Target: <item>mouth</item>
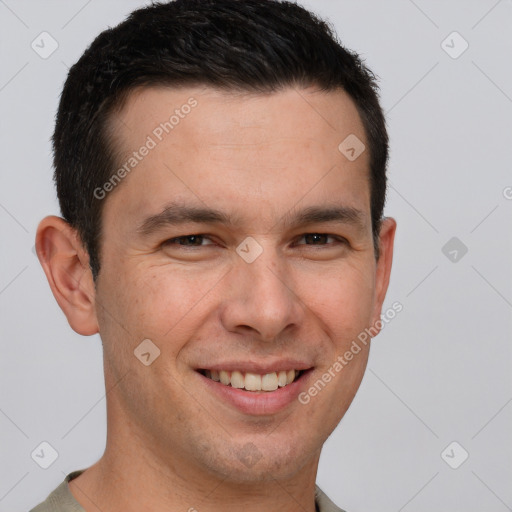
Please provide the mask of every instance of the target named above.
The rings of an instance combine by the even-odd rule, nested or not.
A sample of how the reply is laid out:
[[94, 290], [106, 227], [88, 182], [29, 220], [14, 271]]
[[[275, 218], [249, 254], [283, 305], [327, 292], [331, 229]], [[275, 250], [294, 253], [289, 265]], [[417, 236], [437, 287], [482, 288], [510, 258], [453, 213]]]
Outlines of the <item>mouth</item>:
[[263, 374], [234, 370], [236, 371], [200, 369], [197, 371], [205, 377], [213, 381], [228, 387], [253, 392], [273, 392], [281, 388], [284, 388], [299, 380], [304, 373], [304, 370], [282, 370]]
[[298, 395], [307, 388], [314, 372], [315, 368], [304, 362], [290, 360], [256, 362], [231, 362], [221, 363], [207, 368], [199, 366], [195, 369], [202, 389], [207, 393], [220, 405], [227, 405], [230, 409], [234, 409], [243, 414], [245, 418], [251, 417], [271, 417], [298, 404]]

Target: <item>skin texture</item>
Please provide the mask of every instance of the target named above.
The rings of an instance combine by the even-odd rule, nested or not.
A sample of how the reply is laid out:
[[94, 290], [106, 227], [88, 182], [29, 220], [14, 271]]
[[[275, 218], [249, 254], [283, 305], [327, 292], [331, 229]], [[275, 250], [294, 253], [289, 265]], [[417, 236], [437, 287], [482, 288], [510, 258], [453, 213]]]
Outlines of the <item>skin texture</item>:
[[[363, 330], [378, 321], [389, 280], [396, 222], [385, 218], [380, 235], [380, 259], [376, 261], [371, 233], [368, 150], [351, 163], [337, 147], [351, 133], [367, 144], [363, 127], [353, 102], [343, 91], [327, 92], [288, 89], [267, 95], [240, 94], [201, 88], [147, 88], [134, 91], [110, 123], [120, 167], [176, 109], [194, 98], [198, 103], [104, 199], [100, 273], [94, 287], [87, 256], [75, 233], [61, 218], [48, 216], [39, 225], [36, 249], [55, 296], [73, 329], [84, 336], [100, 332], [103, 343], [107, 401], [108, 434], [106, 452], [100, 461], [69, 484], [72, 492], [86, 510], [187, 510], [193, 507], [202, 512], [221, 510], [314, 510], [314, 485], [321, 447], [349, 407], [364, 375], [369, 349], [365, 346], [335, 378], [305, 406], [296, 399], [274, 414], [246, 414], [210, 391], [197, 369], [239, 360], [265, 364], [288, 359], [303, 361], [311, 368], [304, 390], [320, 378]], [[171, 203], [217, 209], [233, 217], [233, 224], [192, 222], [165, 226], [147, 235], [137, 229], [148, 216], [156, 215]], [[291, 226], [284, 222], [304, 207], [345, 206], [359, 211], [360, 222], [320, 222]], [[143, 339], [150, 339], [160, 349], [160, 356], [146, 367], [133, 353]], [[235, 250], [250, 235], [264, 251], [253, 263], [246, 263]], [[179, 245], [173, 238], [205, 234], [200, 245]], [[329, 234], [314, 244], [306, 233]], [[256, 455], [247, 464], [247, 454]]]

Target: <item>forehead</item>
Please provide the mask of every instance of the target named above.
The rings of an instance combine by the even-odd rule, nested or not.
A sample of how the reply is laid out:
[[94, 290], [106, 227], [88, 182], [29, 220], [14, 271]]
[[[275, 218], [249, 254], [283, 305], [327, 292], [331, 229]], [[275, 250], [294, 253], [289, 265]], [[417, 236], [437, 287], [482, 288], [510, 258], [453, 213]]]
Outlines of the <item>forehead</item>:
[[[242, 145], [246, 142], [254, 142], [259, 136], [259, 142], [263, 143], [273, 139], [274, 133], [280, 135], [291, 135], [296, 138], [316, 138], [317, 143], [323, 138], [337, 137], [354, 133], [365, 140], [364, 128], [353, 100], [341, 89], [327, 92], [314, 89], [286, 88], [280, 91], [265, 94], [234, 90], [220, 90], [207, 87], [174, 87], [152, 86], [138, 88], [130, 92], [122, 103], [122, 107], [111, 117], [110, 126], [118, 144], [132, 146], [138, 130], [149, 131], [159, 140], [159, 135], [172, 134], [172, 138], [181, 143], [187, 141], [192, 144], [197, 142]], [[181, 123], [186, 117], [200, 118], [202, 123]], [[169, 133], [162, 125], [171, 126]]]
[[253, 94], [230, 91], [220, 91], [205, 87], [185, 88], [150, 87], [138, 89], [129, 95], [121, 110], [112, 117], [110, 127], [116, 153], [116, 166], [128, 168], [123, 181], [108, 202], [117, 203], [121, 201], [127, 213], [150, 212], [174, 199], [191, 200], [217, 208], [237, 205], [257, 216], [262, 215], [253, 208], [257, 204], [266, 212], [289, 208], [306, 196], [312, 199], [364, 203], [369, 208], [368, 191], [368, 151], [364, 151], [356, 160], [350, 161], [339, 147], [349, 137], [356, 137], [362, 145], [367, 145], [364, 128], [354, 103], [344, 91], [320, 92], [310, 89], [289, 89], [267, 94]]

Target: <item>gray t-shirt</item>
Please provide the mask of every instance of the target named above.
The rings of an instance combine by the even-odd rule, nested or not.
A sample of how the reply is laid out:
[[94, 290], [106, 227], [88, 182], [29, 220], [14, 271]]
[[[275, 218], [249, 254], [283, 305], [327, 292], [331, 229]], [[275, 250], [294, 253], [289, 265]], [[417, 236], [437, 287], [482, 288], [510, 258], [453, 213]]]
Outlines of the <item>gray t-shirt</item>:
[[[65, 479], [48, 497], [44, 502], [34, 508], [29, 512], [85, 512], [82, 506], [78, 503], [69, 489], [68, 482], [74, 478], [78, 477], [84, 470], [80, 470], [68, 474]], [[336, 506], [317, 486], [315, 498], [317, 512], [345, 512]]]

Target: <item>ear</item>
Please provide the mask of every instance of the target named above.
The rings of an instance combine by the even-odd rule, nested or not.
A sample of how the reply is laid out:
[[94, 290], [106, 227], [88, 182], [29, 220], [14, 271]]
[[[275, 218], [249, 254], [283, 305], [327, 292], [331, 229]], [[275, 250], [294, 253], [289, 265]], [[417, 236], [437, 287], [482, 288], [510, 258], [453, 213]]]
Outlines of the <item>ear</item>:
[[389, 283], [392, 264], [395, 232], [397, 224], [393, 218], [387, 217], [382, 220], [379, 236], [379, 257], [377, 261], [376, 274], [375, 302], [372, 322], [373, 327], [380, 318], [382, 307], [387, 291]]
[[45, 273], [54, 296], [73, 330], [82, 335], [91, 335], [99, 332], [95, 308], [95, 289], [92, 274], [89, 265], [89, 256], [82, 244], [78, 233], [62, 218], [54, 216], [48, 216], [39, 223], [36, 236], [36, 252]]

